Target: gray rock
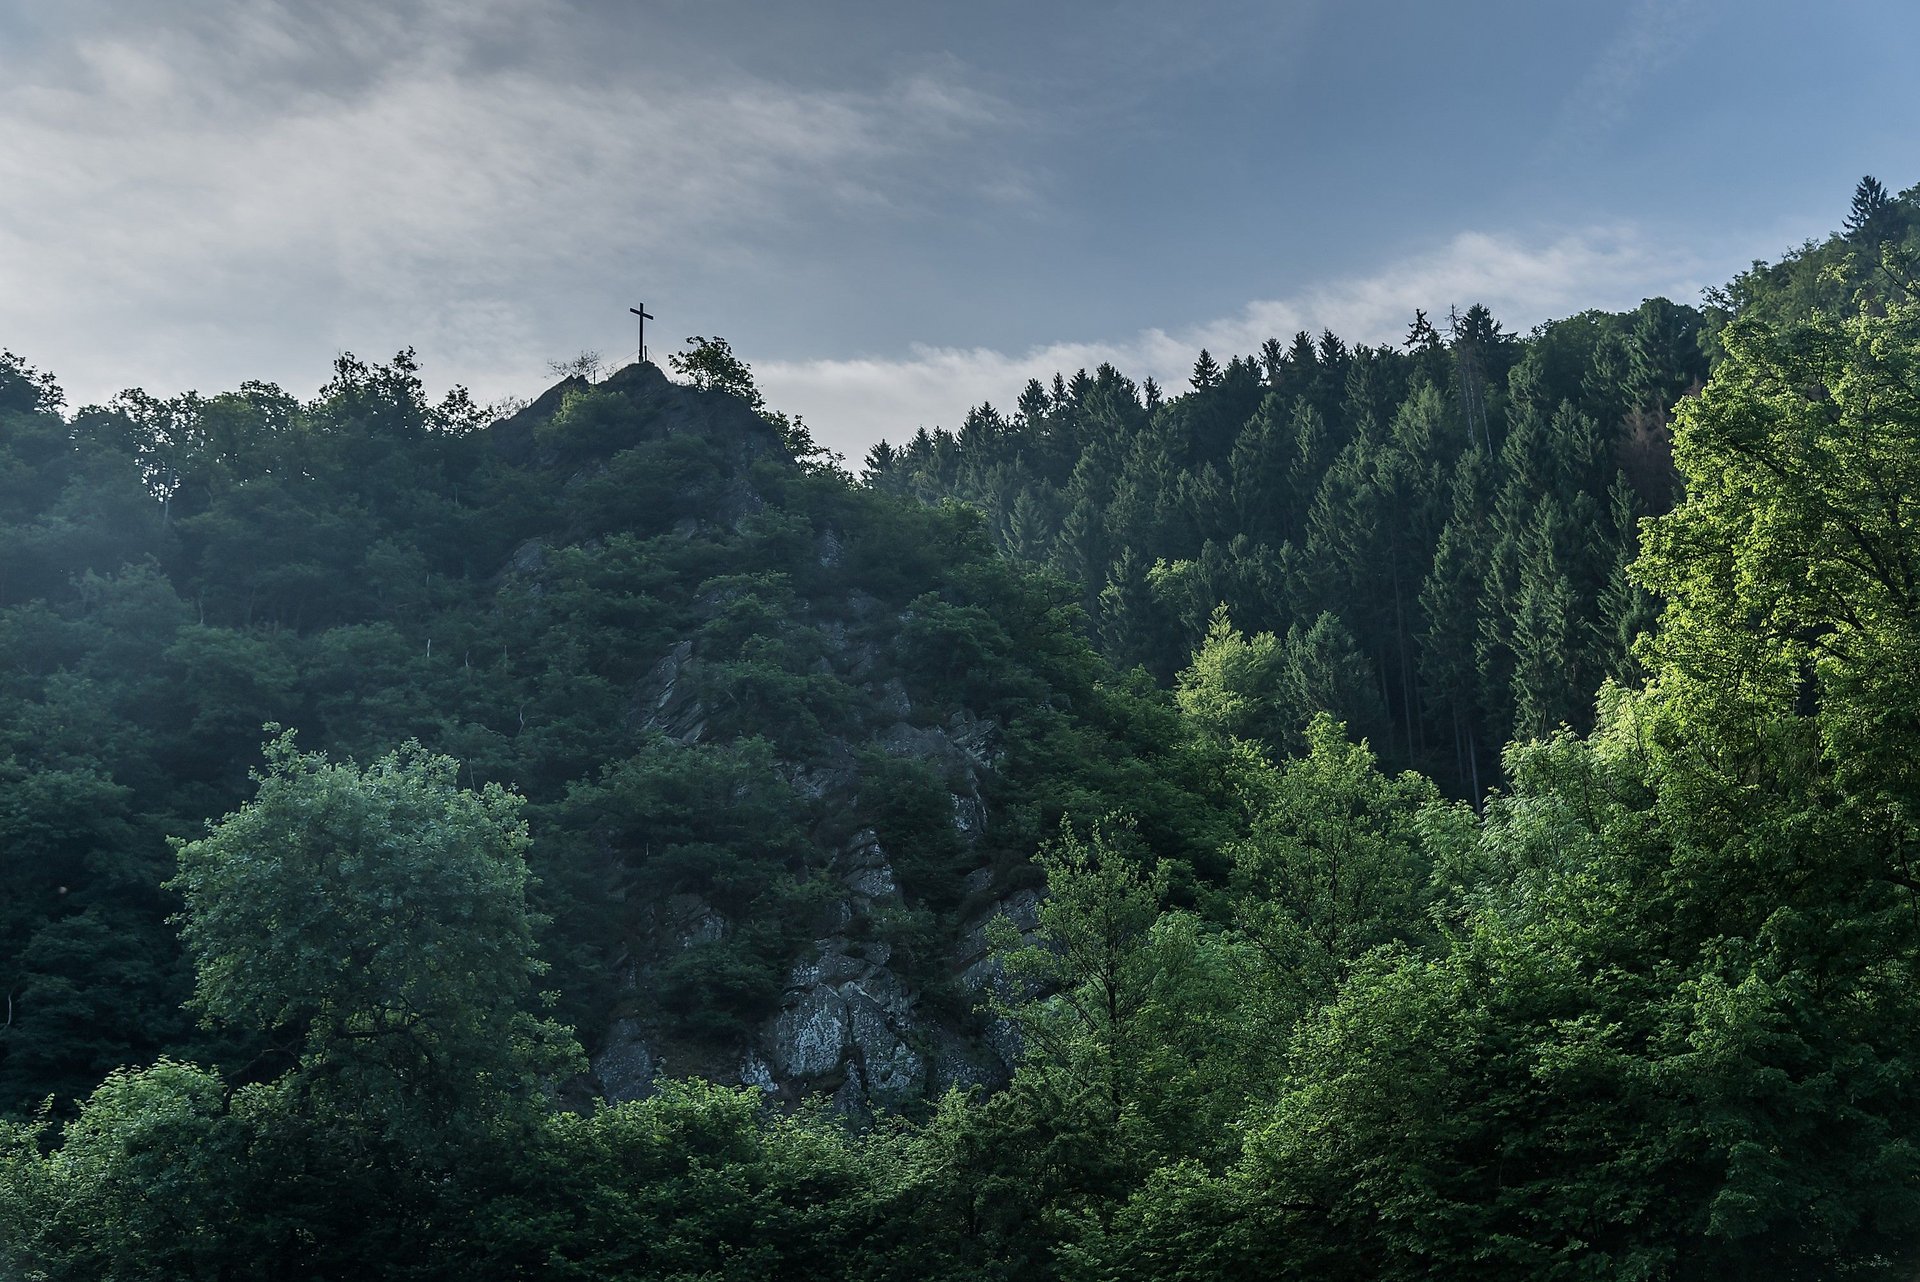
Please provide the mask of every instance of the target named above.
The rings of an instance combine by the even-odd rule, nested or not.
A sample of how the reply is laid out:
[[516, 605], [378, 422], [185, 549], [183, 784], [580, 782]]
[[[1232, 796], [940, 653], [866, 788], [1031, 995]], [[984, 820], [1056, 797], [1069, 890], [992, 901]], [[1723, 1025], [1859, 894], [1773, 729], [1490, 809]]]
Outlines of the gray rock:
[[842, 1115], [861, 1123], [871, 1120], [872, 1112], [868, 1102], [867, 1087], [858, 1065], [850, 1065], [845, 1079], [833, 1095], [833, 1107]]
[[778, 1091], [778, 1085], [767, 1062], [756, 1053], [749, 1051], [743, 1060], [739, 1073], [739, 1079], [742, 1085], [756, 1087], [767, 1094]]
[[957, 794], [952, 794], [953, 823], [956, 830], [970, 836], [979, 836], [986, 831], [987, 810], [984, 801], [976, 794]]
[[641, 720], [642, 729], [657, 731], [684, 744], [695, 743], [705, 734], [706, 710], [693, 693], [683, 671], [692, 658], [693, 646], [689, 639], [677, 644], [655, 664], [636, 692], [633, 715]]
[[926, 1062], [896, 1032], [886, 1009], [872, 1001], [856, 998], [848, 1001], [852, 1042], [859, 1052], [869, 1100], [885, 1106], [897, 1107], [924, 1095], [926, 1083]]
[[656, 1061], [644, 1039], [642, 1025], [636, 1020], [628, 1018], [614, 1021], [599, 1052], [591, 1061], [592, 1070], [599, 1081], [605, 1098], [613, 1103], [644, 1098], [652, 1094], [658, 1069]]
[[774, 1018], [769, 1029], [768, 1048], [771, 1066], [784, 1077], [808, 1079], [822, 1078], [840, 1067], [849, 1043], [849, 1021], [844, 1000], [831, 988], [819, 987], [804, 991], [794, 1003]]
[[935, 1029], [930, 1036], [929, 1071], [931, 1091], [940, 1094], [951, 1088], [965, 1089], [975, 1086], [997, 1087], [1006, 1083], [1010, 1076], [1009, 1068], [991, 1046], [980, 1046], [948, 1029]]
[[666, 900], [666, 911], [678, 947], [684, 949], [698, 944], [723, 940], [731, 933], [731, 923], [701, 897], [689, 894], [675, 894]]
[[1041, 893], [1032, 889], [1022, 889], [1007, 896], [973, 919], [964, 930], [954, 951], [954, 961], [964, 974], [971, 972], [973, 965], [989, 954], [988, 926], [995, 918], [1005, 916], [1023, 936], [1038, 928]]
[[889, 678], [877, 687], [869, 686], [867, 690], [875, 696], [876, 711], [888, 714], [904, 722], [911, 714], [913, 705], [903, 682], [896, 678]]

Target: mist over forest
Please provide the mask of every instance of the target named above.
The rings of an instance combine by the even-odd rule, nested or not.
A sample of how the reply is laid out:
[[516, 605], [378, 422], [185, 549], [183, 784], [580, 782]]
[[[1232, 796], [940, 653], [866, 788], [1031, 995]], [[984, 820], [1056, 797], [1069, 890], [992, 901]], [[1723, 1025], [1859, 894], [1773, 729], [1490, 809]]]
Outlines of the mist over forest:
[[1436, 297], [1388, 344], [1301, 330], [1245, 352], [1201, 350], [1178, 387], [1105, 364], [1034, 380], [847, 461], [758, 389], [747, 354], [710, 335], [612, 371], [577, 361], [531, 401], [490, 407], [426, 392], [418, 356], [341, 357], [310, 400], [270, 384], [75, 406], [18, 334], [0, 367], [0, 1278], [948, 1279], [1911, 1278], [1920, 1267], [1920, 239], [1920, 193], [1862, 179], [1838, 229], [1705, 292], [1511, 330], [1487, 305]]

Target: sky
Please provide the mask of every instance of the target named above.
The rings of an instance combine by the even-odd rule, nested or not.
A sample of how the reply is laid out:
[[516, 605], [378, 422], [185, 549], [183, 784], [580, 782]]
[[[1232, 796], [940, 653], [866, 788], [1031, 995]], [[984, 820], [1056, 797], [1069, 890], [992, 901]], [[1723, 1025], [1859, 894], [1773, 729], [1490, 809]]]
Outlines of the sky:
[[1414, 313], [1485, 302], [1512, 331], [1590, 307], [1623, 309], [1655, 294], [1696, 303], [1703, 288], [1837, 227], [1862, 173], [1900, 191], [1920, 180], [1910, 56], [1920, 45], [1920, 8], [1905, 0], [1620, 0], [1070, 3], [652, 0], [0, 0], [0, 344], [57, 376], [75, 407], [123, 390], [220, 392], [256, 378], [310, 397], [342, 350], [375, 360], [412, 346], [431, 389], [464, 384], [482, 404], [539, 393], [557, 363], [594, 350], [611, 366], [634, 358], [633, 305], [646, 304], [656, 362], [692, 335], [725, 336], [775, 407], [803, 415], [817, 438], [857, 461], [871, 442], [958, 421], [982, 400], [1010, 407], [1026, 379], [1106, 362], [1177, 388], [1203, 345], [1220, 358], [1328, 326], [1352, 342], [1398, 341]]

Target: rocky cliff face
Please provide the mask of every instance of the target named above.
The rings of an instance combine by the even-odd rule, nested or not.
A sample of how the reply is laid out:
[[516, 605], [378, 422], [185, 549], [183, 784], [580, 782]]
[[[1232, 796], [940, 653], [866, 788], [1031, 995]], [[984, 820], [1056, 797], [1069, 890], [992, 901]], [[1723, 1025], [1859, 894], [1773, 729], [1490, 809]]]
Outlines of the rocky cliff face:
[[[728, 1077], [792, 1102], [809, 1094], [830, 1093], [836, 1108], [853, 1115], [903, 1108], [956, 1085], [1000, 1084], [1010, 1072], [1014, 1043], [997, 1021], [928, 1017], [918, 987], [891, 967], [893, 946], [870, 938], [874, 917], [907, 906], [889, 855], [872, 829], [862, 828], [825, 855], [826, 881], [835, 888], [822, 916], [829, 929], [792, 960], [782, 1008], [759, 1025], [727, 1070], [715, 1072], [715, 1047], [678, 1047], [711, 1075]], [[782, 761], [779, 768], [797, 795], [831, 809], [856, 809], [863, 777], [855, 763], [865, 750], [929, 765], [948, 783], [953, 829], [969, 842], [985, 834], [991, 819], [987, 795], [996, 760], [997, 723], [961, 710], [939, 725], [915, 725], [912, 700], [898, 677], [860, 686], [876, 708], [897, 717], [862, 743], [838, 737], [810, 761]], [[943, 977], [971, 1002], [984, 1001], [999, 973], [987, 947], [986, 922], [1005, 912], [1021, 927], [1032, 926], [1037, 897], [1031, 889], [996, 896], [991, 868], [979, 867], [965, 878], [969, 897], [988, 901], [964, 925], [948, 951]], [[660, 659], [634, 698], [645, 711], [644, 728], [689, 745], [700, 742], [708, 725], [705, 706], [681, 675], [697, 658], [693, 643], [682, 641]], [[660, 1047], [672, 1040], [640, 1018], [618, 1018], [606, 1031], [592, 1065], [607, 1098], [615, 1100], [645, 1096], [662, 1067]], [[633, 946], [635, 955], [663, 960], [674, 951], [724, 935], [732, 926], [705, 902], [689, 898], [661, 905]], [[872, 645], [847, 644], [843, 641], [828, 657], [838, 670], [855, 679], [876, 665]], [[642, 961], [631, 968], [625, 980], [629, 995], [643, 1004], [653, 968]], [[870, 615], [876, 602], [856, 597], [841, 603], [850, 616]]]
[[[899, 639], [938, 600], [939, 582], [896, 581], [870, 591], [848, 558], [874, 555], [874, 530], [849, 528], [821, 511], [794, 511], [794, 463], [774, 430], [736, 399], [671, 384], [652, 367], [640, 365], [592, 389], [573, 379], [495, 430], [495, 448], [515, 466], [563, 471], [568, 494], [603, 487], [635, 447], [668, 448], [676, 438], [698, 441], [706, 460], [664, 511], [625, 510], [522, 544], [503, 571], [503, 582], [530, 600], [551, 590], [554, 558], [567, 547], [592, 549], [623, 534], [721, 547], [778, 516], [807, 541], [800, 569], [780, 572], [781, 617], [763, 620], [753, 641], [799, 638], [782, 673], [841, 693], [845, 711], [825, 733], [776, 751], [771, 766], [809, 836], [806, 912], [793, 931], [780, 1003], [730, 1034], [692, 1033], [661, 1009], [657, 989], [678, 955], [755, 927], [698, 893], [639, 895], [624, 905], [622, 935], [607, 962], [617, 968], [616, 998], [599, 1027], [583, 1027], [599, 1089], [614, 1101], [646, 1095], [659, 1075], [693, 1073], [758, 1087], [786, 1102], [822, 1093], [849, 1115], [909, 1107], [952, 1086], [1005, 1080], [1013, 1050], [1009, 1033], [976, 1009], [998, 974], [986, 946], [986, 923], [1001, 912], [1030, 927], [1036, 895], [997, 879], [990, 851], [1003, 721], [937, 690], [901, 654]], [[620, 694], [632, 736], [689, 750], [742, 736], [737, 693], [716, 676], [749, 652], [724, 626], [748, 589], [722, 574], [680, 587], [689, 601], [676, 635]], [[967, 853], [931, 929], [924, 900], [904, 885], [895, 861], [869, 816], [887, 807], [887, 762], [902, 763], [945, 790], [950, 834], [939, 841]], [[588, 413], [568, 397], [589, 397], [616, 430], [565, 431]], [[891, 937], [903, 918], [921, 921], [910, 966]], [[610, 841], [603, 854], [614, 866], [632, 858], [646, 834]]]

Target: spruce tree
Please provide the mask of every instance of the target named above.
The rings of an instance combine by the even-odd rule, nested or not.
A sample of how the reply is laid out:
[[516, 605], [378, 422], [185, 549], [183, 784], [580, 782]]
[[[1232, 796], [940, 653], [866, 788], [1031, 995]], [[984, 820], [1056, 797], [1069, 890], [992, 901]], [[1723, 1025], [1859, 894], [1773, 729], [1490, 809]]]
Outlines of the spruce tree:
[[1287, 536], [1288, 476], [1297, 441], [1279, 397], [1269, 392], [1256, 413], [1242, 426], [1229, 457], [1229, 487], [1238, 527], [1257, 541], [1276, 545]]
[[1655, 599], [1630, 573], [1639, 551], [1638, 525], [1641, 514], [1639, 498], [1624, 473], [1620, 473], [1608, 493], [1615, 556], [1592, 619], [1594, 646], [1604, 674], [1622, 685], [1637, 686], [1647, 675], [1635, 651], [1639, 636], [1653, 631], [1660, 610]]
[[1142, 384], [1142, 391], [1145, 408], [1150, 415], [1159, 409], [1164, 402], [1162, 389], [1150, 375]]
[[1307, 514], [1320, 489], [1322, 478], [1334, 457], [1333, 444], [1324, 417], [1310, 402], [1302, 398], [1295, 402], [1291, 422], [1294, 444], [1288, 472], [1287, 493], [1287, 537], [1297, 542], [1303, 541]]
[[1277, 338], [1269, 337], [1262, 343], [1259, 359], [1265, 380], [1270, 387], [1277, 386], [1282, 376], [1286, 359], [1286, 350]]
[[1560, 724], [1577, 724], [1584, 719], [1582, 705], [1592, 696], [1583, 657], [1585, 649], [1580, 603], [1561, 556], [1565, 519], [1561, 505], [1549, 494], [1537, 507], [1522, 548], [1518, 596], [1512, 607], [1512, 659], [1511, 698], [1514, 711], [1513, 737], [1524, 741], [1544, 737]]
[[1045, 560], [1053, 542], [1053, 519], [1048, 504], [1031, 489], [1021, 489], [1007, 512], [1005, 546], [1012, 555], [1028, 561], [1039, 562]]
[[1095, 614], [1098, 596], [1104, 581], [1104, 567], [1109, 563], [1105, 530], [1096, 501], [1082, 489], [1076, 488], [1079, 478], [1076, 473], [1075, 485], [1070, 485], [1065, 515], [1051, 549], [1050, 564], [1071, 584], [1079, 589], [1081, 604], [1091, 619]]
[[1158, 612], [1147, 576], [1147, 567], [1130, 547], [1124, 547], [1109, 569], [1105, 586], [1099, 594], [1097, 629], [1103, 652], [1122, 669], [1142, 664], [1154, 670], [1158, 666], [1160, 630]]
[[1472, 450], [1460, 457], [1451, 480], [1449, 516], [1440, 535], [1430, 572], [1421, 587], [1419, 602], [1424, 622], [1419, 665], [1428, 706], [1449, 728], [1454, 741], [1457, 781], [1477, 801], [1481, 795], [1480, 772], [1483, 743], [1478, 651], [1481, 626], [1483, 586], [1491, 544], [1490, 497], [1492, 464], [1483, 450]]
[[1862, 178], [1856, 186], [1852, 199], [1849, 213], [1843, 224], [1846, 235], [1858, 243], [1877, 245], [1879, 237], [1886, 222], [1892, 201], [1885, 187], [1871, 174]]
[[1194, 390], [1203, 392], [1218, 386], [1222, 379], [1220, 368], [1211, 356], [1209, 351], [1203, 348], [1195, 362], [1190, 379], [1190, 383]]
[[1304, 728], [1314, 714], [1324, 712], [1346, 723], [1352, 736], [1377, 741], [1385, 735], [1388, 720], [1380, 699], [1377, 673], [1338, 614], [1323, 611], [1307, 629], [1294, 624], [1286, 637], [1283, 685], [1290, 714], [1289, 749], [1296, 753], [1305, 749]]

